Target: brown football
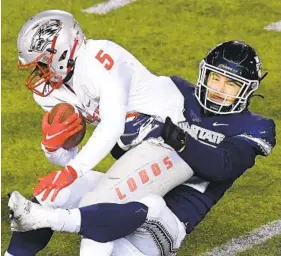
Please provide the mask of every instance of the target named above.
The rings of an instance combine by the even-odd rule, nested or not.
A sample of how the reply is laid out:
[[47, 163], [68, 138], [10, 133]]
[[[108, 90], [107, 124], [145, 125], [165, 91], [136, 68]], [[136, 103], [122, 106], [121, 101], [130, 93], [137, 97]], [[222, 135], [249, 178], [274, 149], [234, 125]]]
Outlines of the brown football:
[[[86, 123], [84, 118], [81, 112], [78, 109], [79, 113], [79, 116], [82, 120], [81, 126], [82, 124], [83, 128], [83, 129], [77, 133], [73, 135], [69, 138], [67, 139], [63, 146], [63, 148], [68, 150], [77, 146], [83, 139], [85, 135], [86, 129]], [[48, 120], [48, 121], [50, 125], [53, 121], [58, 111], [62, 106], [66, 105], [67, 107], [64, 112], [60, 121], [61, 122], [65, 121], [68, 117], [72, 115], [75, 111], [74, 107], [70, 104], [66, 103], [60, 103], [55, 106], [52, 109], [49, 115]]]

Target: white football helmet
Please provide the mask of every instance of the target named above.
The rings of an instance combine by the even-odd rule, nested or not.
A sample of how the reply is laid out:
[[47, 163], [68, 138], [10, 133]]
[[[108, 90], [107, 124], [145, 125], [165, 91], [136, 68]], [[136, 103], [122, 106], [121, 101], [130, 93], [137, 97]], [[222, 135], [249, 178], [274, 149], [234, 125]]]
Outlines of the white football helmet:
[[44, 11], [30, 18], [23, 26], [18, 36], [17, 42], [18, 52], [18, 67], [21, 69], [31, 69], [33, 70], [26, 80], [26, 86], [35, 93], [41, 96], [48, 96], [53, 90], [58, 88], [63, 84], [64, 80], [68, 80], [71, 75], [75, 63], [75, 59], [81, 46], [85, 44], [85, 36], [72, 14], [64, 11], [56, 10], [47, 10], [49, 11]]

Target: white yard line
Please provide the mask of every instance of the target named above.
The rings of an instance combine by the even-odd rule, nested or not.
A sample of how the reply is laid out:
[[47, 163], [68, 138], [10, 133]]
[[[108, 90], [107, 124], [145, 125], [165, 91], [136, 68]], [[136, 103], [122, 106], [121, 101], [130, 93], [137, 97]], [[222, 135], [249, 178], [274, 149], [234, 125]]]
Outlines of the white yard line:
[[252, 247], [255, 245], [257, 245], [261, 244], [275, 236], [281, 234], [281, 219], [269, 223], [259, 228], [254, 230], [247, 235], [243, 236], [233, 239], [229, 242], [223, 246], [215, 248], [211, 251], [201, 255], [202, 256], [232, 256], [236, 255], [236, 253], [243, 251]]
[[264, 29], [268, 30], [272, 30], [281, 32], [281, 19], [280, 21], [272, 23], [265, 27]]
[[124, 6], [128, 4], [137, 1], [135, 0], [109, 0], [104, 3], [101, 3], [93, 6], [86, 9], [82, 10], [83, 12], [101, 14], [105, 14], [115, 9], [117, 9]]

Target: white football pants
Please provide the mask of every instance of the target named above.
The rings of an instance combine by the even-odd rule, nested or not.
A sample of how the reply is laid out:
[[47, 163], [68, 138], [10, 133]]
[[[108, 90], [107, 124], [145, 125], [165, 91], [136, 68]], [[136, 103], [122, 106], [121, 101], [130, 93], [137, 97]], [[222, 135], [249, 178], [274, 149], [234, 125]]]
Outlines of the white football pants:
[[[100, 243], [89, 239], [83, 238], [81, 242], [80, 256], [93, 255], [105, 256], [110, 255], [119, 256], [129, 256], [133, 255], [140, 256], [147, 255], [151, 256], [170, 255], [175, 255], [185, 235], [185, 230], [183, 225], [167, 206], [162, 198], [166, 193], [178, 185], [189, 179], [193, 174], [193, 172], [187, 163], [182, 160], [175, 151], [169, 148], [146, 141], [129, 151], [113, 164], [111, 168], [104, 174], [97, 172], [90, 172], [84, 176], [78, 179], [72, 184], [61, 191], [54, 203], [46, 200], [42, 205], [55, 208], [70, 208], [81, 207], [101, 202], [125, 203], [131, 201], [140, 201], [149, 207], [147, 219], [145, 223], [133, 233], [125, 238], [119, 239], [114, 242]], [[36, 197], [40, 202], [40, 195]]]

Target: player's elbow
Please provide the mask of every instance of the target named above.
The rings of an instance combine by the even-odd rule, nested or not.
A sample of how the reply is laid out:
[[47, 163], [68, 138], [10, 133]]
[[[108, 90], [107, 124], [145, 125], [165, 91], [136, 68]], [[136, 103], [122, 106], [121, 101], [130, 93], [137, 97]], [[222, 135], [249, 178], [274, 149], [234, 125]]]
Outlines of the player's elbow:
[[61, 166], [65, 166], [68, 162], [76, 156], [78, 152], [78, 148], [77, 146], [69, 150], [68, 150], [61, 148], [53, 152], [49, 152], [42, 143], [41, 146], [41, 147], [46, 157], [50, 163]]
[[212, 167], [216, 170], [213, 173], [213, 175], [207, 177], [208, 181], [215, 182], [219, 182], [219, 183], [223, 182], [232, 181], [233, 179], [233, 175], [231, 175], [232, 171], [232, 167], [224, 164], [223, 162], [221, 165], [222, 166], [216, 166]]
[[233, 177], [230, 173], [231, 171], [229, 167], [222, 167], [219, 171], [217, 168], [216, 173], [217, 174], [211, 177], [208, 177], [208, 180], [212, 182], [222, 183], [224, 182], [233, 181], [234, 178]]
[[241, 154], [231, 154], [226, 150], [222, 150], [220, 161], [217, 162], [217, 166], [213, 166], [215, 170], [211, 180], [209, 181], [220, 182], [233, 182], [240, 176], [248, 169], [252, 167], [255, 163], [254, 157], [250, 158], [245, 157]]

